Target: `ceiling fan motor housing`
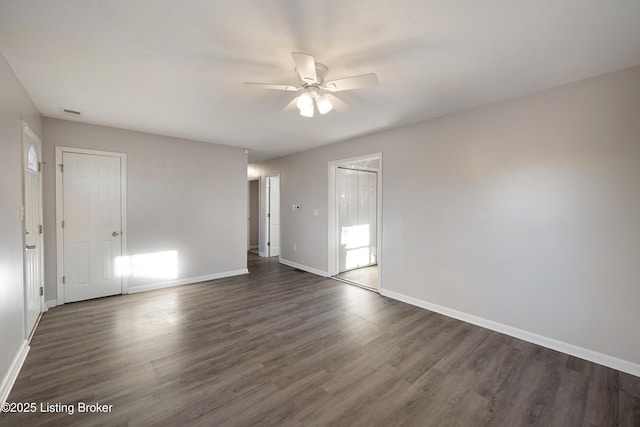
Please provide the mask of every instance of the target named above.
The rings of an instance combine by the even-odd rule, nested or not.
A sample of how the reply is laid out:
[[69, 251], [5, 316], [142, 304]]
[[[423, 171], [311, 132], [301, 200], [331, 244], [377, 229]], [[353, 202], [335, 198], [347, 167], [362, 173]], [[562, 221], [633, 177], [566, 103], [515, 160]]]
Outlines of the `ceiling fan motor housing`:
[[[326, 76], [328, 71], [328, 67], [326, 65], [316, 62], [315, 65], [317, 80], [316, 82], [308, 81], [301, 79], [300, 80], [303, 86], [313, 86], [322, 85]], [[295, 72], [299, 75], [297, 68], [295, 68]]]

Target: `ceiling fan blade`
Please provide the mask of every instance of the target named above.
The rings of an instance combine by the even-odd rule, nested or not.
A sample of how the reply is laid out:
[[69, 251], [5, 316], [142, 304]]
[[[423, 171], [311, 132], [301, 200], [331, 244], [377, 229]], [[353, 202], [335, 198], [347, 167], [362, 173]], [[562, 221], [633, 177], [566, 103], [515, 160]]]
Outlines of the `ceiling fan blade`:
[[325, 94], [324, 96], [328, 99], [329, 99], [334, 109], [339, 112], [346, 112], [350, 110], [351, 108], [348, 104], [335, 96], [330, 94]]
[[323, 89], [333, 92], [356, 89], [367, 87], [375, 86], [379, 83], [377, 77], [375, 73], [370, 73], [361, 75], [344, 78], [328, 82]]
[[265, 89], [279, 90], [292, 91], [297, 91], [301, 89], [301, 88], [289, 85], [272, 84], [260, 83], [248, 82], [244, 82], [244, 85], [248, 87], [255, 87]]
[[304, 53], [296, 52], [292, 52], [292, 56], [296, 66], [296, 70], [300, 77], [304, 82], [312, 84], [317, 83], [317, 78], [315, 61], [313, 56]]
[[297, 109], [297, 102], [299, 97], [295, 97], [294, 99], [281, 110], [281, 112], [288, 112], [293, 111]]

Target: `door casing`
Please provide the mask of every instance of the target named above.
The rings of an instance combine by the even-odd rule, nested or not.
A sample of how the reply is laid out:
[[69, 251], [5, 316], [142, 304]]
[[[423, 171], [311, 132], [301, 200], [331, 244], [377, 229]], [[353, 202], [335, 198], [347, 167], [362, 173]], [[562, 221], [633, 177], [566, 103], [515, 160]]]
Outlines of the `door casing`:
[[[119, 157], [121, 161], [121, 189], [120, 187], [121, 199], [122, 248], [121, 257], [127, 257], [127, 238], [128, 234], [127, 225], [127, 180], [126, 182], [127, 172], [126, 153], [110, 152], [69, 147], [55, 146], [56, 188], [56, 247], [57, 269], [56, 275], [57, 285], [57, 305], [63, 304], [65, 300], [64, 295], [64, 285], [63, 281], [64, 271], [64, 238], [62, 225], [63, 215], [63, 174], [61, 166], [64, 152], [71, 153], [116, 157]], [[128, 293], [128, 282], [125, 274], [122, 278], [122, 294]]]

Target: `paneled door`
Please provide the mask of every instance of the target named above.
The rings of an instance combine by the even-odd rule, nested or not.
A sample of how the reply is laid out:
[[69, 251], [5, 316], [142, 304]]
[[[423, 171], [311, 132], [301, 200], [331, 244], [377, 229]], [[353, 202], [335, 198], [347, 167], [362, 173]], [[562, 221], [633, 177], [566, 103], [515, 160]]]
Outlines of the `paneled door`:
[[23, 148], [24, 194], [24, 222], [25, 262], [24, 266], [25, 290], [25, 313], [26, 331], [27, 337], [31, 335], [37, 323], [43, 307], [42, 241], [42, 216], [41, 145], [39, 139], [31, 132], [27, 126], [23, 124], [23, 133], [22, 142]]
[[63, 269], [64, 302], [71, 302], [113, 295], [122, 293], [122, 278], [115, 274], [114, 268], [116, 260], [122, 253], [122, 215], [121, 158], [108, 156], [69, 152], [63, 152], [62, 159], [63, 222]]
[[280, 176], [270, 176], [267, 182], [269, 196], [268, 197], [269, 202], [268, 211], [269, 236], [268, 237], [268, 253], [270, 257], [280, 255]]

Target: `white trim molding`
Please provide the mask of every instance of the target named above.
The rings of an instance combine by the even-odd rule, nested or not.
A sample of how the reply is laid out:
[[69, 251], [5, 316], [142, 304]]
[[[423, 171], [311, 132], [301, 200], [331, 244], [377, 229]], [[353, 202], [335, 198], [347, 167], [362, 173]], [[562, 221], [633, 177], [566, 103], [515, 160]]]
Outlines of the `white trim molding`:
[[295, 268], [314, 274], [324, 277], [329, 277], [329, 276], [328, 272], [304, 265], [291, 261], [281, 258], [279, 258], [279, 262], [282, 264]]
[[193, 284], [229, 277], [246, 274], [249, 274], [248, 269], [244, 268], [244, 269], [229, 271], [207, 275], [193, 277], [160, 282], [128, 288], [128, 293], [130, 294], [149, 291], [171, 287], [187, 285]]
[[53, 299], [54, 300], [49, 300], [45, 302], [45, 311], [49, 311], [48, 310], [57, 306], [57, 300]]
[[5, 403], [16, 380], [30, 349], [27, 339], [25, 340], [15, 357], [6, 375], [0, 384], [0, 406]]
[[504, 334], [535, 344], [573, 356], [640, 377], [640, 365], [635, 363], [631, 362], [571, 344], [523, 330], [497, 322], [436, 304], [395, 292], [383, 289], [381, 289], [381, 295], [447, 316], [453, 318]]

